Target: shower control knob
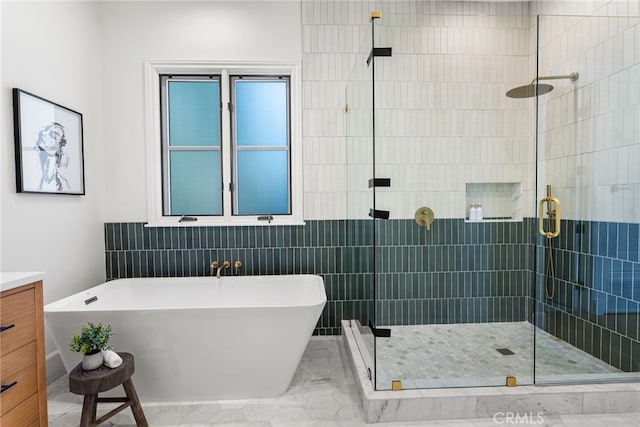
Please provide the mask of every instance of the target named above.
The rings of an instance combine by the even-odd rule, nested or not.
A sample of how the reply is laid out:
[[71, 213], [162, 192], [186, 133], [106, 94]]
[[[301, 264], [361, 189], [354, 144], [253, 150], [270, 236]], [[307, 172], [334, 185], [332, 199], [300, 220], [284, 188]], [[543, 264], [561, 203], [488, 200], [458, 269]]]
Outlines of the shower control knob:
[[242, 266], [242, 262], [240, 260], [236, 260], [234, 263], [235, 276], [236, 275], [238, 275], [239, 271], [239, 270]]

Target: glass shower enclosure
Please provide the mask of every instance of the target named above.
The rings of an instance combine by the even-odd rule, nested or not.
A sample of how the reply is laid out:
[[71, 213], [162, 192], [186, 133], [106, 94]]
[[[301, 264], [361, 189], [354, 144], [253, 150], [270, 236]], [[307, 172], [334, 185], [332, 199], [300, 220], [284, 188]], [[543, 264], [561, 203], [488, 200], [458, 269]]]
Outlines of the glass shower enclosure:
[[639, 256], [640, 194], [640, 53], [640, 19], [560, 16], [371, 15], [371, 33], [364, 37], [346, 91], [349, 233], [368, 247], [352, 257], [359, 260], [360, 283], [356, 284], [363, 306], [352, 323], [360, 352], [376, 390], [629, 380], [640, 378], [640, 260]]

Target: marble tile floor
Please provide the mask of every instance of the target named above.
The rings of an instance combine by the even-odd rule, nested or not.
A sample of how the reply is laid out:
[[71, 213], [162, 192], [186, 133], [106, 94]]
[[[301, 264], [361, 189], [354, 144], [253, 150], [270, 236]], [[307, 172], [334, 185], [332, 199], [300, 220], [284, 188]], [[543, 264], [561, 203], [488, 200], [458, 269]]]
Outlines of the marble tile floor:
[[[534, 328], [529, 322], [495, 322], [493, 323], [443, 324], [408, 326], [392, 326], [390, 338], [377, 338], [377, 386], [378, 390], [391, 389], [391, 380], [402, 379], [404, 388], [428, 388], [439, 387], [503, 385], [507, 376], [515, 376], [520, 384], [533, 384], [533, 364]], [[542, 330], [537, 329], [535, 367], [539, 382], [570, 379], [585, 379], [617, 374], [624, 376], [619, 370]], [[507, 348], [514, 354], [504, 355], [496, 350]], [[370, 338], [367, 347], [372, 347]]]
[[[272, 427], [287, 426], [298, 427], [362, 426], [369, 425], [365, 421], [344, 346], [340, 337], [312, 337], [290, 386], [284, 395], [273, 398], [228, 401], [143, 403], [143, 407], [150, 426], [205, 426]], [[49, 384], [48, 392], [49, 427], [71, 427], [79, 424], [83, 398], [68, 392], [68, 383], [66, 375]], [[544, 422], [536, 425], [581, 427], [600, 426], [612, 427], [640, 426], [640, 412], [627, 414], [578, 415], [564, 416], [544, 416]], [[404, 422], [372, 424], [379, 426], [435, 426], [450, 427], [454, 426], [471, 427], [506, 425], [506, 418], [486, 419]], [[123, 426], [135, 426], [131, 412], [127, 409], [102, 425]], [[100, 404], [98, 417], [117, 405]]]

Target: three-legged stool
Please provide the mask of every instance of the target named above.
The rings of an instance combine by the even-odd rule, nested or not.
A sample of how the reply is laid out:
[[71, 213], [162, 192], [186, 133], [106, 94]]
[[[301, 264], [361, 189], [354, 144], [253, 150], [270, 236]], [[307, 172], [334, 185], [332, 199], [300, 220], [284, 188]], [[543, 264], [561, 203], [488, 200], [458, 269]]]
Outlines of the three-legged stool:
[[[134, 357], [129, 353], [118, 353], [123, 362], [119, 367], [112, 369], [103, 365], [97, 369], [88, 371], [82, 370], [82, 364], [78, 364], [69, 374], [69, 386], [72, 393], [84, 396], [83, 406], [80, 427], [87, 427], [97, 426], [128, 407], [131, 407], [137, 427], [147, 427], [148, 424], [131, 379], [134, 372]], [[123, 404], [96, 420], [98, 402], [124, 402]], [[122, 384], [127, 397], [99, 398], [97, 394], [109, 390]]]

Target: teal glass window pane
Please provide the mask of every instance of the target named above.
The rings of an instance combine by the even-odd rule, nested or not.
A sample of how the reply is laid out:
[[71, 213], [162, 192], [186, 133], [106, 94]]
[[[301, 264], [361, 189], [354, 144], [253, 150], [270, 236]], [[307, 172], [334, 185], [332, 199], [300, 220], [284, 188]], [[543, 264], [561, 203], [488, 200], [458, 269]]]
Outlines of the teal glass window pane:
[[220, 93], [218, 81], [168, 81], [168, 128], [169, 146], [220, 146]]
[[237, 190], [238, 214], [242, 215], [257, 214], [289, 214], [288, 152], [283, 150], [273, 151], [244, 150], [237, 153]]
[[236, 145], [241, 146], [288, 146], [288, 109], [287, 80], [281, 80], [265, 81], [235, 80], [236, 127]]
[[171, 215], [222, 215], [221, 184], [221, 176], [220, 151], [170, 151], [170, 185], [171, 201], [170, 205]]

